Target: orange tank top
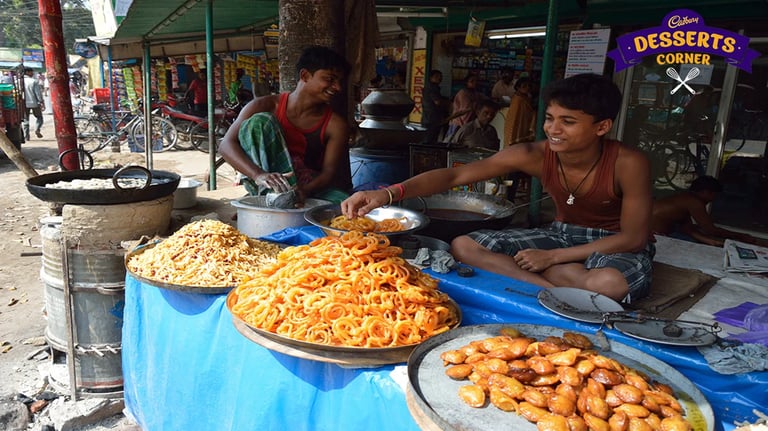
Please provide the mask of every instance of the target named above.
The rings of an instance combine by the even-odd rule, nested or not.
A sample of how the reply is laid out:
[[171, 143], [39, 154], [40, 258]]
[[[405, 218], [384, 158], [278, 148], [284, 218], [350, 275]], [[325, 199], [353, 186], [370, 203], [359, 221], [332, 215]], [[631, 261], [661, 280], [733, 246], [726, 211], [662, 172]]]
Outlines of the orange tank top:
[[565, 188], [561, 180], [558, 168], [556, 153], [550, 150], [549, 145], [546, 146], [542, 179], [542, 185], [546, 192], [552, 197], [556, 211], [555, 220], [567, 223], [586, 227], [599, 228], [616, 232], [620, 231], [621, 199], [615, 192], [614, 183], [615, 165], [621, 143], [617, 141], [605, 139], [603, 143], [603, 147], [600, 160], [595, 169], [595, 179], [590, 190], [580, 190], [572, 206], [566, 203], [570, 194]]

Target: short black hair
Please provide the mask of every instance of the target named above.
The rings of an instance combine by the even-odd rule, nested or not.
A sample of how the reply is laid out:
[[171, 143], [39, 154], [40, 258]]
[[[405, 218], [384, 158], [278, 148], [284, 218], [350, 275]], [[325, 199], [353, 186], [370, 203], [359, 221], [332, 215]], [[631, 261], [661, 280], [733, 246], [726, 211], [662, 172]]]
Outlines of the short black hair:
[[691, 183], [689, 187], [689, 191], [693, 192], [708, 191], [718, 193], [722, 191], [722, 185], [719, 180], [711, 176], [706, 175], [697, 178]]
[[582, 111], [594, 117], [596, 122], [608, 119], [614, 120], [618, 114], [621, 105], [622, 95], [618, 87], [607, 77], [600, 75], [587, 73], [575, 75], [561, 80], [551, 82], [545, 89], [543, 93], [543, 100], [546, 106], [555, 103], [569, 109]]
[[479, 111], [486, 107], [490, 108], [496, 111], [500, 110], [500, 105], [491, 99], [486, 97], [483, 97], [477, 102], [476, 107], [476, 111], [480, 112]]
[[431, 78], [437, 75], [443, 75], [442, 71], [441, 71], [437, 69], [433, 69], [431, 70], [430, 71], [428, 77]]
[[33, 69], [29, 67], [25, 67], [24, 69], [24, 73], [29, 73], [34, 71]]
[[524, 85], [522, 84], [527, 84], [531, 82], [530, 78], [526, 77], [522, 77], [515, 81], [513, 88], [516, 90], [518, 90], [520, 86]]
[[296, 64], [296, 72], [298, 76], [303, 68], [313, 73], [321, 69], [342, 71], [345, 76], [348, 75], [351, 67], [348, 61], [342, 55], [331, 49], [323, 46], [315, 45], [304, 48]]

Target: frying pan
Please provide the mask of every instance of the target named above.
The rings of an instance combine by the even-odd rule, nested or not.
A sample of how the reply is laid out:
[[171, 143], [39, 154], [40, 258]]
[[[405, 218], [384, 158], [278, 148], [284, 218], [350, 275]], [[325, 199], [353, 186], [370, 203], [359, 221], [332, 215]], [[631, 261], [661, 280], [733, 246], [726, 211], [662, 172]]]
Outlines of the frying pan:
[[[114, 204], [121, 204], [151, 200], [161, 198], [172, 194], [178, 186], [180, 179], [179, 175], [171, 172], [156, 170], [151, 171], [141, 166], [130, 165], [119, 169], [99, 169], [68, 171], [40, 175], [27, 179], [26, 184], [27, 188], [32, 195], [43, 201], [67, 204], [99, 205]], [[71, 181], [77, 179], [85, 180], [92, 179], [112, 179], [114, 189], [69, 189], [49, 188], [45, 185], [56, 183], [60, 181]], [[138, 188], [124, 188], [119, 185], [118, 179], [145, 179], [144, 187]]]

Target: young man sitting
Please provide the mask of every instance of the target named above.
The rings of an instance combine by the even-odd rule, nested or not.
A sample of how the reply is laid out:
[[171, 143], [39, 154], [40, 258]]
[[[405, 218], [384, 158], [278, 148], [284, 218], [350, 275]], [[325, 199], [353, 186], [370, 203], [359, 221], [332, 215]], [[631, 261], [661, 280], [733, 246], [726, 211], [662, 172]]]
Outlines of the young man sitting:
[[694, 180], [687, 191], [655, 200], [653, 206], [651, 229], [655, 234], [722, 247], [725, 239], [730, 239], [763, 246], [768, 246], [768, 240], [762, 240], [751, 235], [737, 232], [718, 227], [713, 222], [706, 206], [714, 201], [718, 193], [722, 191], [722, 185], [717, 179], [711, 176], [703, 176]]
[[544, 129], [546, 140], [507, 147], [492, 156], [463, 166], [432, 170], [381, 190], [358, 192], [342, 203], [342, 211], [348, 217], [360, 216], [375, 208], [403, 198], [431, 195], [462, 184], [472, 183], [520, 171], [540, 179], [545, 189], [553, 199], [556, 211], [555, 222], [549, 227], [532, 229], [482, 230], [454, 238], [450, 247], [456, 260], [493, 272], [545, 287], [569, 286], [598, 292], [619, 301], [630, 301], [647, 295], [650, 289], [652, 262], [655, 250], [649, 239], [652, 200], [649, 162], [643, 153], [606, 138], [620, 107], [622, 97], [618, 88], [605, 76], [582, 74], [551, 83], [544, 93], [543, 102], [547, 108]]
[[339, 202], [348, 196], [343, 190], [350, 179], [341, 178], [342, 164], [347, 163], [349, 129], [346, 119], [333, 111], [329, 103], [342, 91], [342, 82], [349, 70], [349, 64], [342, 56], [329, 48], [314, 46], [303, 50], [296, 66], [298, 77], [297, 86], [292, 92], [258, 97], [245, 106], [223, 139], [219, 150], [224, 159], [246, 178], [242, 181], [250, 194], [262, 194], [267, 191], [284, 192], [294, 188], [299, 206], [308, 196]]
[[499, 107], [497, 103], [490, 99], [484, 99], [477, 103], [475, 119], [461, 127], [451, 138], [451, 143], [472, 148], [484, 148], [495, 151], [499, 150], [500, 141], [497, 131], [494, 126], [490, 124], [498, 113]]

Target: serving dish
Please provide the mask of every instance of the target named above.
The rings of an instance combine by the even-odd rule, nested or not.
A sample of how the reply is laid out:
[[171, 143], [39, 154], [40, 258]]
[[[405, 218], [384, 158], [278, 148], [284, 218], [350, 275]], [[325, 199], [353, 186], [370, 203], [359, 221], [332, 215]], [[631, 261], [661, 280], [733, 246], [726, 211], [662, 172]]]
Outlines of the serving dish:
[[[424, 429], [448, 431], [493, 431], [501, 429], [511, 429], [523, 431], [536, 431], [536, 425], [513, 412], [505, 412], [495, 407], [471, 408], [458, 397], [458, 389], [468, 382], [454, 380], [445, 375], [445, 368], [440, 353], [458, 348], [473, 341], [499, 335], [502, 328], [514, 328], [526, 335], [540, 339], [550, 336], [561, 336], [565, 330], [556, 327], [525, 324], [487, 324], [461, 327], [429, 339], [419, 345], [409, 357], [407, 366], [408, 376], [407, 400], [409, 408], [418, 424]], [[668, 385], [673, 389], [678, 400], [684, 408], [686, 417], [696, 431], [712, 431], [714, 427], [714, 416], [711, 406], [698, 388], [677, 370], [665, 363], [643, 352], [621, 343], [611, 341], [610, 350], [599, 353], [647, 374], [652, 379]], [[580, 333], [588, 338], [598, 347], [597, 339], [590, 334]]]
[[641, 340], [670, 345], [683, 346], [705, 346], [710, 345], [716, 342], [718, 338], [716, 334], [717, 327], [694, 322], [658, 320], [646, 320], [638, 319], [638, 321], [618, 321], [612, 322], [613, 328], [627, 335]]
[[547, 288], [543, 289], [538, 293], [537, 298], [540, 304], [551, 311], [564, 317], [588, 323], [603, 323], [603, 313], [621, 312], [624, 311], [623, 307], [616, 301], [604, 295], [586, 290], [582, 289], [566, 287], [559, 287], [557, 288]]
[[[294, 357], [332, 363], [340, 365], [362, 367], [378, 366], [406, 362], [411, 353], [419, 344], [381, 348], [372, 348], [335, 346], [313, 343], [294, 339], [255, 327], [247, 323], [232, 311], [232, 307], [237, 300], [237, 291], [232, 289], [227, 296], [226, 305], [233, 317], [233, 324], [238, 331], [248, 339], [268, 349]], [[453, 328], [460, 326], [462, 315], [458, 304], [451, 300], [449, 304], [457, 315], [457, 321]]]
[[[393, 218], [398, 219], [402, 219], [404, 230], [393, 232], [376, 232], [389, 237], [397, 237], [409, 235], [427, 226], [430, 220], [426, 215], [417, 211], [399, 207], [391, 206], [377, 208], [368, 213], [366, 216], [375, 221], [380, 221]], [[343, 229], [329, 227], [329, 225], [332, 219], [342, 214], [340, 205], [336, 204], [331, 204], [314, 207], [304, 214], [306, 221], [322, 230], [329, 236], [339, 236], [349, 231]]]
[[169, 290], [193, 293], [208, 294], [213, 295], [227, 293], [236, 286], [219, 286], [215, 287], [195, 286], [189, 286], [176, 284], [150, 279], [137, 274], [129, 268], [128, 261], [133, 257], [154, 248], [160, 241], [153, 242], [138, 246], [126, 254], [125, 259], [126, 272], [139, 281], [145, 284]]

